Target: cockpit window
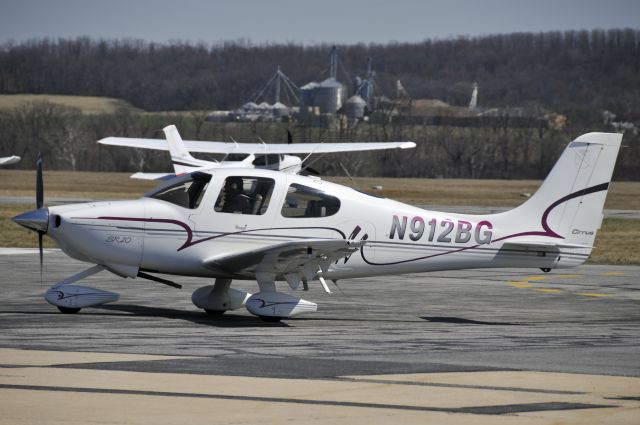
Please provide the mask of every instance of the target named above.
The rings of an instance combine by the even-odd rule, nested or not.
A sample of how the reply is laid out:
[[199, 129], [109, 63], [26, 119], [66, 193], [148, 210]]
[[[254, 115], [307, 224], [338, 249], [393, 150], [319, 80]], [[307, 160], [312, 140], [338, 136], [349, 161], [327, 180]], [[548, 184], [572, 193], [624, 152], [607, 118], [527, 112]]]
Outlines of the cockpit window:
[[189, 209], [195, 209], [199, 206], [208, 185], [212, 176], [204, 173], [194, 173], [175, 178], [171, 180], [145, 195], [147, 197], [164, 201]]
[[273, 179], [269, 178], [246, 176], [230, 176], [225, 181], [214, 208], [216, 212], [255, 215], [261, 215], [265, 213], [269, 204], [275, 182]]
[[242, 154], [232, 153], [227, 155], [226, 155], [224, 159], [226, 161], [241, 161], [245, 160], [248, 156], [248, 154]]
[[336, 214], [340, 207], [340, 199], [313, 188], [297, 184], [291, 184], [288, 190], [281, 212], [283, 217], [294, 218], [328, 217]]

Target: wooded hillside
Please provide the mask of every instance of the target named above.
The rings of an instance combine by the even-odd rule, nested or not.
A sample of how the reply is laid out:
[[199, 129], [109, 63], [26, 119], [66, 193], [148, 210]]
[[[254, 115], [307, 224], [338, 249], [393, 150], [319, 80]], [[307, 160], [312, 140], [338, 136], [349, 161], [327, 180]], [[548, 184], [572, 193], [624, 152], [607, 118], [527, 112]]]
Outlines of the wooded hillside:
[[[253, 45], [248, 42], [229, 42], [212, 45], [175, 43], [165, 45], [133, 40], [41, 40], [0, 46], [0, 93], [37, 93], [111, 97], [125, 100], [134, 107], [152, 111], [197, 111], [183, 114], [143, 113], [130, 107], [119, 107], [115, 113], [84, 114], [78, 109], [45, 102], [35, 102], [0, 111], [0, 155], [18, 154], [25, 159], [15, 167], [32, 168], [37, 152], [45, 152], [48, 169], [112, 171], [161, 171], [171, 169], [166, 153], [99, 147], [95, 141], [106, 136], [159, 137], [158, 130], [169, 124], [176, 124], [185, 139], [256, 141], [258, 137], [270, 142], [285, 142], [287, 129], [292, 131], [297, 142], [314, 142], [414, 140], [418, 145], [413, 151], [346, 154], [338, 158], [356, 176], [487, 178], [543, 178], [568, 142], [586, 131], [616, 131], [612, 124], [603, 122], [603, 110], [611, 111], [619, 122], [630, 125], [625, 132], [623, 148], [615, 172], [616, 179], [640, 180], [640, 30], [621, 30], [508, 34], [484, 37], [393, 44], [337, 46], [341, 63], [339, 77], [346, 84], [365, 72], [367, 58], [372, 56], [379, 93], [393, 98], [398, 78], [413, 98], [440, 99], [454, 105], [467, 106], [473, 81], [480, 85], [479, 105], [484, 108], [515, 106], [542, 108], [563, 114], [568, 118], [564, 128], [510, 126], [508, 122], [498, 125], [477, 127], [434, 123], [383, 122], [353, 126], [311, 127], [295, 123], [215, 123], [205, 121], [207, 109], [234, 109], [250, 98], [274, 72], [278, 64], [298, 86], [327, 76], [331, 46]], [[326, 176], [344, 174], [335, 157], [329, 156], [313, 166]]]
[[[488, 107], [511, 106], [539, 106], [565, 113], [575, 111], [599, 116], [604, 109], [609, 110], [628, 120], [640, 117], [640, 30], [621, 29], [538, 33], [522, 33], [408, 43], [337, 46], [342, 68], [338, 78], [349, 85], [356, 75], [364, 75], [368, 56], [372, 58], [380, 92], [392, 98], [395, 94], [395, 81], [399, 78], [413, 98], [437, 98], [455, 105], [467, 105], [471, 84], [478, 81], [480, 88], [479, 105]], [[181, 43], [159, 44], [135, 40], [97, 40], [79, 39], [36, 40], [20, 44], [6, 43], [0, 46], [0, 93], [37, 93], [106, 96], [124, 99], [134, 106], [147, 110], [231, 109], [239, 106], [253, 95], [275, 71], [279, 64], [298, 86], [325, 77], [328, 71], [330, 46], [274, 45], [255, 45], [245, 41], [227, 42], [210, 45]]]

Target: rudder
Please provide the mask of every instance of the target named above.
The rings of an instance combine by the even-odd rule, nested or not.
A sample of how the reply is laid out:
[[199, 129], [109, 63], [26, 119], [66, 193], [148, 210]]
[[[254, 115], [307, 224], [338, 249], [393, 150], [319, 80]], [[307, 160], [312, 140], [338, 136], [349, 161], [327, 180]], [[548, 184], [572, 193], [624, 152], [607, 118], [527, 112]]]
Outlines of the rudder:
[[577, 138], [568, 145], [539, 189], [529, 200], [519, 207], [507, 213], [514, 218], [518, 217], [521, 225], [523, 219], [538, 217], [543, 230], [539, 232], [529, 232], [529, 236], [539, 236], [552, 238], [565, 244], [588, 247], [592, 247], [597, 232], [602, 222], [604, 204], [623, 135], [614, 133], [588, 133]]

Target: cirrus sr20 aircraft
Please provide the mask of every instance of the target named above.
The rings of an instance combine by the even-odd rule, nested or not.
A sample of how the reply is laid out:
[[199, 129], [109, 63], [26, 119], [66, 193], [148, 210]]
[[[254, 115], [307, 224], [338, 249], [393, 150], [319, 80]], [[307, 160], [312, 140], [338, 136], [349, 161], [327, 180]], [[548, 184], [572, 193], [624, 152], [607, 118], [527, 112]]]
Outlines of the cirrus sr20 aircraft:
[[[205, 169], [173, 178], [137, 200], [86, 203], [45, 208], [42, 204], [42, 172], [38, 166], [37, 209], [17, 216], [14, 221], [39, 233], [52, 237], [67, 255], [94, 265], [52, 286], [44, 298], [66, 314], [119, 299], [117, 294], [73, 284], [104, 269], [124, 278], [146, 278], [171, 285], [180, 286], [155, 274], [183, 275], [214, 279], [216, 283], [198, 288], [192, 295], [193, 304], [214, 315], [245, 306], [250, 312], [270, 322], [317, 310], [317, 304], [277, 290], [285, 281], [292, 290], [308, 288], [309, 283], [316, 280], [330, 293], [326, 280], [459, 269], [512, 267], [549, 269], [579, 266], [588, 258], [603, 217], [603, 207], [622, 138], [620, 134], [588, 133], [569, 143], [537, 192], [523, 204], [507, 212], [490, 215], [468, 215], [431, 211], [373, 196], [316, 178], [262, 169], [234, 168]], [[258, 292], [251, 294], [229, 287], [233, 280], [256, 280]]]

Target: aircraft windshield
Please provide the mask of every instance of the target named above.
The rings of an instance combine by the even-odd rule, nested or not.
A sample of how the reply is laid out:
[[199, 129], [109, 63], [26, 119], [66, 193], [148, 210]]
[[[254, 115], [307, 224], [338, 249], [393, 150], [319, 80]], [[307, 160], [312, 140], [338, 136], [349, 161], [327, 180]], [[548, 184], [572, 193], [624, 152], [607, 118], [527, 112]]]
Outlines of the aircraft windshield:
[[297, 184], [291, 184], [288, 190], [286, 198], [281, 212], [284, 217], [293, 218], [303, 218], [324, 217], [331, 216], [337, 213], [340, 207], [340, 199], [313, 188]]
[[204, 173], [194, 173], [176, 178], [171, 180], [145, 195], [147, 197], [164, 201], [189, 209], [194, 209], [199, 206], [208, 185], [212, 176]]

